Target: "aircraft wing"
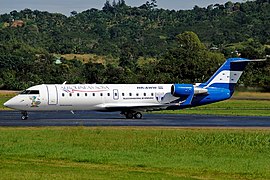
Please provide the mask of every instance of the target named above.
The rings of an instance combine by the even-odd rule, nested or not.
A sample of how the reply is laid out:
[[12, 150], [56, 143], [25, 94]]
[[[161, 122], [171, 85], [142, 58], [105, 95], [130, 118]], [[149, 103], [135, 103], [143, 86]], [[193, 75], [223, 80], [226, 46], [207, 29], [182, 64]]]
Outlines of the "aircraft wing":
[[100, 107], [106, 111], [136, 111], [140, 112], [151, 111], [160, 110], [164, 110], [171, 106], [175, 106], [180, 105], [178, 103], [168, 104], [159, 104], [141, 103], [129, 103], [131, 104], [125, 103], [116, 103], [118, 104], [111, 103], [113, 104], [107, 103], [98, 106]]
[[164, 110], [172, 106], [177, 106], [181, 105], [179, 104], [180, 102], [179, 97], [175, 97], [170, 94], [172, 93], [166, 93], [162, 98], [161, 97], [157, 103], [106, 103], [98, 105], [100, 108], [105, 110], [106, 111], [136, 111], [140, 112], [151, 111]]

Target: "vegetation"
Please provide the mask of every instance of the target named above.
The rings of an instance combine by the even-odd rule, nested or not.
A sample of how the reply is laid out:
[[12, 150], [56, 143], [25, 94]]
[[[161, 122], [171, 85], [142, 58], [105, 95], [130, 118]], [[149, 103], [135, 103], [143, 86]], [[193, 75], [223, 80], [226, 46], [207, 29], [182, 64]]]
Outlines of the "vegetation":
[[154, 113], [171, 114], [199, 114], [218, 115], [222, 115], [243, 116], [270, 116], [270, 101], [268, 100], [227, 100], [229, 101], [225, 101], [212, 104], [199, 107], [196, 107], [187, 109], [172, 111], [162, 111], [156, 112]]
[[270, 100], [270, 93], [266, 93], [250, 92], [242, 92], [236, 91], [233, 95], [233, 97], [231, 98], [235, 99], [239, 99], [252, 100], [250, 99], [257, 100]]
[[[102, 10], [90, 9], [80, 13], [73, 10], [68, 18], [64, 15], [25, 9], [19, 12], [15, 11], [0, 15], [0, 89], [23, 89], [35, 84], [48, 83], [62, 83], [66, 81], [70, 83], [192, 83], [206, 80], [226, 58], [238, 56], [249, 58], [263, 58], [266, 54], [270, 54], [270, 25], [269, 21], [270, 5], [269, 0], [258, 0], [241, 3], [231, 3], [210, 5], [206, 8], [195, 7], [191, 10], [179, 10], [181, 11], [158, 9], [156, 0], [148, 1], [139, 7], [129, 7], [124, 0], [111, 2], [106, 1]], [[259, 87], [268, 90], [270, 82], [270, 62], [253, 63], [248, 69], [240, 85], [245, 86]], [[65, 54], [77, 54], [69, 59]], [[83, 54], [90, 54], [84, 62]], [[62, 62], [55, 63], [59, 57]]]
[[11, 98], [12, 97], [0, 97], [0, 110], [10, 110], [10, 109], [3, 106], [3, 104]]
[[10, 110], [10, 109], [3, 106], [3, 104], [11, 98], [15, 96], [17, 94], [16, 92], [6, 91], [0, 91], [0, 110]]
[[81, 179], [134, 179], [206, 179], [269, 179], [270, 175], [269, 168], [270, 132], [267, 130], [257, 130], [237, 129], [233, 130], [219, 129], [175, 129], [153, 128], [86, 128], [82, 127], [72, 128], [53, 128], [1, 128], [0, 133], [0, 157], [1, 163], [0, 167], [1, 179], [13, 179], [19, 177], [25, 179], [68, 179], [72, 178]]

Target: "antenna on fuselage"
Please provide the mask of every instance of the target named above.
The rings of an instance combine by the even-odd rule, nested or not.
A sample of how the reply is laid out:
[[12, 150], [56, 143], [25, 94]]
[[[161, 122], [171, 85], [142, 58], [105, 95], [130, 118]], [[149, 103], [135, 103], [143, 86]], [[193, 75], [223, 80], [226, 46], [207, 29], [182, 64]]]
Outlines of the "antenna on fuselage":
[[67, 81], [66, 81], [62, 84], [65, 85]]

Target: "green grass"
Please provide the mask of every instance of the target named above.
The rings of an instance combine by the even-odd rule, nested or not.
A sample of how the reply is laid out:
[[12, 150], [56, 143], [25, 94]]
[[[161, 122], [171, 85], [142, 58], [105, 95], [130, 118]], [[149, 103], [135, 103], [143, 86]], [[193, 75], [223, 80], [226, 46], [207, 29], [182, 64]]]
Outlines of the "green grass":
[[219, 129], [177, 129], [147, 128], [86, 128], [82, 127], [72, 128], [48, 128], [0, 128], [0, 167], [1, 179], [119, 179], [270, 179], [270, 130], [258, 130], [238, 129], [233, 130]]
[[104, 56], [93, 54], [65, 54], [61, 55], [59, 54], [55, 54], [56, 57], [62, 57], [68, 60], [78, 59], [84, 63], [92, 62], [93, 63], [100, 63], [104, 65], [111, 64], [115, 65], [119, 64], [119, 62], [118, 58], [115, 58], [111, 56]]
[[199, 114], [220, 115], [226, 115], [247, 116], [270, 116], [270, 101], [268, 100], [236, 100], [232, 99], [230, 100], [224, 101], [207, 105], [192, 108], [174, 111], [161, 111], [156, 113], [180, 114]]
[[13, 95], [9, 95], [1, 96], [0, 94], [0, 110], [9, 110], [9, 108], [4, 107], [4, 105], [3, 104], [11, 98], [13, 97]]
[[11, 98], [15, 96], [17, 93], [12, 91], [9, 92], [5, 91], [0, 91], [0, 110], [9, 110], [9, 108], [4, 107], [3, 104]]

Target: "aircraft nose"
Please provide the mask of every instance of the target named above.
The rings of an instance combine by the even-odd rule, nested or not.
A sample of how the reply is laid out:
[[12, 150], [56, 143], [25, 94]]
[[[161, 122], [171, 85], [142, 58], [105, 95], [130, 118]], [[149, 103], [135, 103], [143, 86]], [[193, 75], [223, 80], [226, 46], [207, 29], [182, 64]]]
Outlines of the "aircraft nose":
[[3, 104], [4, 106], [11, 109], [14, 109], [21, 110], [19, 109], [25, 106], [25, 103], [23, 103], [24, 100], [17, 97], [17, 96], [15, 97], [14, 97], [7, 101]]
[[9, 101], [8, 101], [3, 104], [5, 107], [9, 107], [10, 105]]
[[14, 104], [15, 106], [13, 99], [11, 99], [9, 100], [3, 104], [5, 107], [9, 108], [13, 108]]

